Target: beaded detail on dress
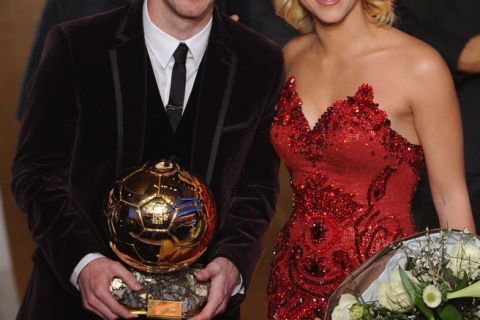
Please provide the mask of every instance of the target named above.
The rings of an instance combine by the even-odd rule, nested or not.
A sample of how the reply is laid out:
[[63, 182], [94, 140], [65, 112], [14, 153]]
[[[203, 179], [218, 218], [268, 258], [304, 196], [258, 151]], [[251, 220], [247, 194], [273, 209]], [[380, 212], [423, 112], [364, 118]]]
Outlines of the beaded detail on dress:
[[331, 293], [347, 276], [369, 257], [390, 243], [415, 232], [411, 209], [411, 202], [424, 161], [422, 147], [409, 142], [391, 128], [387, 114], [374, 102], [372, 87], [363, 83], [354, 96], [333, 103], [311, 129], [301, 109], [302, 102], [296, 90], [295, 77], [290, 77], [286, 83], [279, 101], [271, 131], [272, 143], [289, 170], [293, 192], [293, 211], [278, 237], [267, 297], [269, 319], [288, 320], [323, 318], [323, 313]]

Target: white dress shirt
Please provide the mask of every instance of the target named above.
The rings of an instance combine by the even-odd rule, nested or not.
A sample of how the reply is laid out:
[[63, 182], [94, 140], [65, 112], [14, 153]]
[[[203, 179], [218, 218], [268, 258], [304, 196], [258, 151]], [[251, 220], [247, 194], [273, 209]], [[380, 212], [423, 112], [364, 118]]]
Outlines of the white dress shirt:
[[175, 61], [173, 57], [173, 53], [181, 42], [185, 43], [189, 49], [186, 61], [186, 79], [185, 94], [183, 110], [184, 111], [191, 93], [201, 62], [206, 50], [210, 33], [212, 26], [212, 18], [201, 31], [192, 37], [186, 40], [180, 41], [158, 28], [151, 20], [148, 11], [147, 1], [145, 1], [143, 11], [143, 26], [146, 46], [150, 59], [155, 77], [164, 106], [168, 106], [172, 72]]
[[[181, 42], [185, 43], [189, 48], [186, 61], [186, 82], [183, 112], [190, 96], [199, 68], [207, 47], [210, 33], [212, 26], [212, 18], [202, 30], [191, 38], [181, 41], [166, 33], [157, 27], [151, 20], [148, 11], [148, 0], [145, 0], [143, 10], [143, 25], [145, 42], [157, 84], [164, 106], [168, 104], [171, 81], [172, 71], [175, 61], [173, 57], [173, 53]], [[98, 253], [91, 253], [83, 257], [74, 269], [70, 278], [70, 282], [79, 290], [78, 277], [80, 273], [87, 264], [96, 259], [104, 256]], [[240, 284], [233, 290], [232, 295], [239, 293], [244, 294], [243, 280], [240, 274]]]

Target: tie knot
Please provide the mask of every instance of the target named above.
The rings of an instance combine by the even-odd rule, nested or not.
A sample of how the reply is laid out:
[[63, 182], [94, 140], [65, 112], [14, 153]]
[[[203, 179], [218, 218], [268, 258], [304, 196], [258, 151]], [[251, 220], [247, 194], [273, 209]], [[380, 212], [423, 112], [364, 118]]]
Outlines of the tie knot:
[[189, 50], [187, 45], [183, 42], [179, 44], [173, 55], [174, 58], [176, 63], [185, 64], [188, 51]]

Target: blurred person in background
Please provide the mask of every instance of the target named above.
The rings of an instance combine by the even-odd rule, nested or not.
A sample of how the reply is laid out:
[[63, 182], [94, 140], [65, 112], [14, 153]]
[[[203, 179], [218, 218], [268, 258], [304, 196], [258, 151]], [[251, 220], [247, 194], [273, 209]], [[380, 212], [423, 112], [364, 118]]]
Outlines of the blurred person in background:
[[239, 18], [239, 22], [244, 24], [267, 37], [282, 46], [286, 44], [289, 40], [298, 34], [298, 32], [281, 18], [275, 14], [273, 3], [271, 0], [218, 0], [216, 1], [222, 11], [229, 15], [237, 15]]

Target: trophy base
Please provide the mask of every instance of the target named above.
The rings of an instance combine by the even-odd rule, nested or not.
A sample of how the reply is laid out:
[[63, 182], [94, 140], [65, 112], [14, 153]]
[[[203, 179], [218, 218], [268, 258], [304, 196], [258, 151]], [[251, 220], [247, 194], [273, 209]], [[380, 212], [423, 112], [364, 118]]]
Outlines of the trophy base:
[[200, 268], [185, 268], [178, 271], [164, 274], [151, 274], [132, 271], [138, 281], [142, 286], [141, 291], [134, 291], [128, 288], [124, 282], [119, 278], [114, 278], [111, 283], [110, 290], [114, 298], [129, 309], [132, 314], [145, 315], [150, 318], [157, 319], [182, 319], [194, 316], [205, 304], [207, 300], [210, 284], [209, 282], [201, 282], [196, 279], [195, 274]]

